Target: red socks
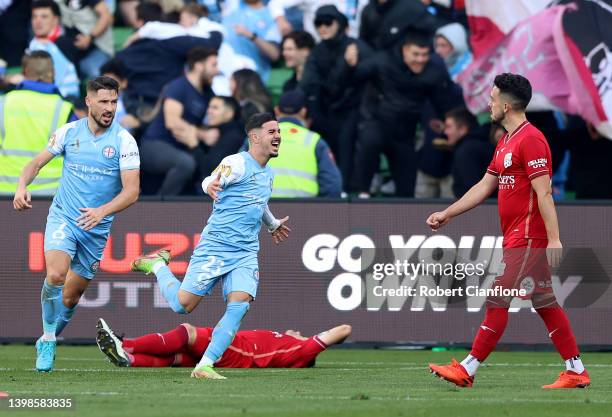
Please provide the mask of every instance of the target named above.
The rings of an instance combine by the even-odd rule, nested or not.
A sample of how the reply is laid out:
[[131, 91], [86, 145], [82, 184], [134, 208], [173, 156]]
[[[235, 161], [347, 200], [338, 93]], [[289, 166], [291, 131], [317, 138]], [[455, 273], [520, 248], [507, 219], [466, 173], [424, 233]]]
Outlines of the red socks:
[[544, 322], [549, 333], [549, 336], [564, 361], [579, 355], [579, 351], [576, 342], [571, 326], [565, 312], [561, 307], [557, 306], [558, 307], [551, 307], [538, 309], [536, 310]]
[[181, 353], [165, 356], [157, 356], [139, 353], [134, 354], [129, 354], [131, 367], [168, 367], [172, 366], [183, 367], [192, 367], [196, 365], [198, 361], [188, 354]]
[[482, 363], [494, 349], [504, 332], [508, 321], [508, 309], [495, 307], [486, 308], [485, 317], [475, 338], [473, 344], [472, 349], [470, 354], [476, 358]]
[[134, 339], [123, 339], [123, 346], [124, 350], [129, 353], [141, 353], [155, 355], [172, 355], [182, 349], [187, 347], [188, 341], [188, 334], [187, 330], [184, 326], [180, 325], [174, 329], [163, 334], [157, 333], [148, 334]]

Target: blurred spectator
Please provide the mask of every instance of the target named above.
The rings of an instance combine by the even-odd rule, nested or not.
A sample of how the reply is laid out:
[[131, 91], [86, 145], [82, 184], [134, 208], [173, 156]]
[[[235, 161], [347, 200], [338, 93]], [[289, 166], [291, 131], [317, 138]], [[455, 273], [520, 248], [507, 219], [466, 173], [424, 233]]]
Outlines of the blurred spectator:
[[238, 152], [245, 140], [246, 136], [240, 118], [240, 108], [238, 103], [233, 97], [223, 96], [216, 96], [211, 99], [208, 106], [206, 117], [206, 128], [202, 134], [202, 141], [204, 145], [204, 152], [202, 153], [198, 162], [203, 176], [208, 176], [221, 162], [224, 157]]
[[127, 112], [124, 101], [124, 92], [128, 85], [128, 81], [126, 77], [126, 69], [121, 62], [116, 59], [112, 59], [101, 66], [100, 70], [102, 75], [110, 77], [117, 81], [120, 87], [118, 100], [115, 118], [121, 126], [132, 133], [133, 131], [141, 126], [139, 119], [135, 116]]
[[244, 0], [236, 10], [223, 17], [223, 25], [227, 28], [226, 40], [236, 53], [250, 58], [257, 64], [257, 71], [263, 80], [267, 82], [271, 67], [271, 63], [277, 61], [280, 55], [279, 47], [281, 36], [267, 6], [260, 0]]
[[34, 36], [29, 45], [29, 50], [43, 50], [47, 52], [52, 56], [55, 73], [55, 83], [61, 93], [64, 97], [77, 97], [80, 95], [79, 84], [79, 80], [75, 66], [64, 54], [54, 42], [62, 35], [62, 29], [60, 23], [60, 10], [58, 4], [53, 0], [37, 0], [32, 3], [32, 18], [31, 23]]
[[460, 198], [464, 194], [483, 177], [494, 153], [495, 145], [486, 137], [482, 137], [482, 131], [478, 126], [476, 119], [466, 108], [455, 108], [446, 113], [444, 124], [444, 133], [447, 139], [446, 144], [453, 148], [454, 154], [452, 166], [452, 189], [455, 197]]
[[312, 50], [315, 46], [314, 38], [307, 32], [303, 31], [294, 31], [285, 36], [281, 45], [283, 58], [285, 62], [286, 67], [293, 70], [293, 76], [283, 84], [283, 92], [290, 91], [296, 89], [303, 76], [304, 68], [308, 58]]
[[443, 58], [451, 78], [455, 81], [459, 73], [469, 66], [472, 61], [472, 55], [469, 49], [466, 29], [461, 24], [457, 23], [452, 23], [441, 27], [436, 31], [434, 40], [435, 50], [438, 55]]
[[354, 147], [358, 120], [359, 107], [363, 93], [363, 84], [351, 81], [347, 74], [349, 65], [356, 63], [358, 59], [366, 59], [372, 54], [369, 47], [363, 42], [346, 36], [347, 19], [334, 5], [327, 5], [319, 8], [316, 13], [315, 22], [321, 41], [312, 51], [306, 64], [300, 85], [308, 99], [308, 108], [313, 121], [313, 127], [328, 139], [333, 153], [338, 156], [345, 187], [350, 186], [349, 182], [352, 175]]
[[230, 89], [233, 97], [237, 100], [240, 105], [241, 111], [241, 119], [244, 124], [254, 113], [269, 112], [273, 111], [272, 100], [260, 76], [255, 71], [248, 69], [243, 69], [233, 73], [230, 80]]
[[143, 170], [148, 173], [165, 176], [157, 194], [168, 196], [180, 194], [184, 187], [190, 183], [197, 168], [197, 162], [201, 152], [199, 143], [204, 140], [203, 122], [209, 102], [214, 95], [211, 88], [212, 79], [218, 73], [216, 50], [198, 47], [190, 51], [187, 58], [188, 70], [186, 74], [174, 80], [164, 87], [161, 96], [162, 103], [161, 109], [147, 129], [142, 139], [140, 149]]
[[137, 6], [142, 2], [139, 0], [118, 0], [118, 6], [121, 17], [123, 21], [124, 25], [136, 28], [136, 21], [137, 17], [136, 10]]
[[[62, 98], [57, 87], [53, 84], [54, 70], [51, 55], [44, 51], [35, 51], [23, 57], [22, 67], [25, 79], [17, 88], [4, 96], [0, 96], [0, 116], [4, 118], [0, 122], [0, 141], [2, 148], [0, 155], [0, 165], [2, 174], [0, 178], [0, 195], [14, 195], [21, 172], [31, 159], [43, 150], [47, 141], [51, 142], [55, 140], [53, 134], [56, 129], [70, 121], [72, 113], [72, 105]], [[59, 185], [62, 169], [62, 158], [56, 158], [45, 166], [29, 188], [33, 195], [53, 196]]]
[[360, 58], [348, 64], [353, 69], [345, 77], [351, 77], [356, 84], [370, 79], [378, 87], [379, 99], [375, 101], [369, 99], [365, 104], [365, 119], [360, 127], [356, 166], [360, 167], [358, 174], [358, 184], [361, 197], [367, 197], [370, 184], [379, 164], [379, 155], [384, 152], [387, 156], [398, 196], [409, 197], [414, 196], [417, 163], [414, 139], [416, 128], [420, 120], [424, 104], [429, 99], [439, 115], [449, 108], [448, 96], [452, 83], [444, 66], [430, 59], [430, 38], [416, 34], [408, 34], [400, 47], [381, 52], [362, 62]]
[[0, 57], [6, 61], [9, 67], [19, 66], [21, 61], [22, 55], [27, 46], [30, 35], [29, 30], [30, 12], [31, 0], [0, 0]]
[[268, 4], [270, 11], [278, 26], [280, 34], [284, 36], [295, 30], [285, 16], [285, 11], [290, 8], [297, 7], [302, 12], [303, 20], [303, 30], [318, 38], [318, 34], [314, 25], [315, 12], [319, 7], [329, 4], [333, 4], [347, 17], [349, 36], [357, 37], [359, 33], [359, 26], [362, 9], [368, 4], [368, 0], [271, 0]]
[[565, 141], [568, 145], [571, 152], [570, 169], [574, 182], [574, 187], [577, 199], [612, 199], [612, 182], [610, 178], [610, 161], [612, 161], [612, 141], [600, 135], [592, 126], [577, 116], [569, 117], [568, 129], [562, 132]]
[[427, 6], [418, 0], [370, 0], [369, 4], [365, 7], [361, 15], [360, 38], [374, 48], [378, 50], [391, 48], [401, 42], [408, 31], [418, 31], [429, 34], [433, 34], [437, 26], [435, 17], [427, 10]]
[[301, 91], [297, 90], [283, 93], [275, 110], [281, 132], [281, 151], [278, 157], [270, 159], [268, 163], [274, 174], [272, 197], [277, 198], [322, 197], [339, 197], [342, 190], [342, 179], [333, 157], [332, 153], [327, 144], [318, 134], [305, 127], [307, 114], [305, 97]]
[[83, 77], [88, 78], [98, 76], [100, 66], [114, 54], [113, 48], [112, 25], [113, 18], [107, 5], [103, 0], [56, 0], [60, 6], [62, 22], [65, 30], [65, 36], [58, 40], [58, 45], [66, 55], [77, 67]]
[[[120, 61], [126, 69], [126, 76], [128, 83], [124, 96], [125, 104], [128, 112], [135, 115], [140, 119], [147, 119], [158, 99], [163, 86], [183, 73], [188, 52], [196, 46], [218, 49], [222, 38], [220, 32], [211, 32], [210, 37], [206, 38], [189, 36], [178, 36], [161, 40], [145, 38], [138, 39], [116, 55], [116, 59]], [[160, 6], [146, 2], [139, 5], [137, 9], [139, 23], [157, 22], [162, 18]]]

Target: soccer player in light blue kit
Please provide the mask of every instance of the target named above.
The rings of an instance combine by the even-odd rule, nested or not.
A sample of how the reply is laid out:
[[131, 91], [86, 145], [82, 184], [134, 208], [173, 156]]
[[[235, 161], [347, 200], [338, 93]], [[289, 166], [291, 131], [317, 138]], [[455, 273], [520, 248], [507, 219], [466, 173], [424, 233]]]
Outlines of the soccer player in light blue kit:
[[227, 305], [225, 313], [214, 329], [211, 341], [202, 358], [190, 375], [195, 378], [226, 379], [212, 368], [214, 363], [219, 360], [232, 341], [251, 302], [256, 296], [259, 279], [257, 255], [259, 248], [258, 236], [263, 220], [276, 243], [287, 237], [290, 230], [285, 224], [289, 217], [278, 220], [272, 215], [267, 204], [272, 191], [273, 175], [270, 168], [266, 166], [270, 158], [278, 156], [281, 139], [279, 126], [273, 115], [268, 113], [259, 113], [252, 116], [246, 124], [249, 146], [249, 152], [243, 152], [226, 157], [210, 176], [203, 180], [202, 188], [214, 200], [212, 213], [203, 231], [199, 242], [192, 256], [182, 284], [173, 274], [167, 265], [170, 257], [169, 251], [163, 250], [136, 259], [132, 265], [134, 270], [155, 274], [162, 294], [175, 312], [182, 314], [190, 313], [206, 294], [210, 294], [217, 281], [222, 280], [223, 292]]
[[139, 194], [139, 152], [134, 138], [116, 122], [113, 122], [118, 100], [119, 83], [108, 77], [98, 77], [88, 82], [86, 101], [89, 117], [61, 126], [50, 138], [47, 147], [23, 169], [14, 199], [14, 209], [21, 211], [31, 208], [31, 195], [27, 188], [35, 179], [39, 171], [56, 156], [64, 156], [62, 177], [47, 218], [44, 246], [47, 275], [41, 292], [43, 334], [36, 344], [37, 357], [36, 369], [41, 372], [49, 372], [53, 369], [56, 349], [56, 338], [69, 322], [83, 293], [98, 269], [115, 214], [136, 202]]

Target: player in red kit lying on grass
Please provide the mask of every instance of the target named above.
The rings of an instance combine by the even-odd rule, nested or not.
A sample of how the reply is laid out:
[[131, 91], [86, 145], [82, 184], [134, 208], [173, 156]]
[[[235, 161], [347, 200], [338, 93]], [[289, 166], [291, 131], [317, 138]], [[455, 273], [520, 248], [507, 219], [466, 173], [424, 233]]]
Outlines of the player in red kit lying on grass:
[[[314, 366], [317, 355], [332, 345], [342, 343], [351, 333], [351, 326], [344, 324], [311, 337], [303, 337], [298, 331], [288, 330], [283, 334], [269, 330], [250, 330], [237, 332], [230, 346], [214, 366], [229, 368], [302, 368]], [[96, 343], [100, 349], [114, 365], [122, 367], [192, 367], [198, 362], [209, 343], [213, 329], [209, 327], [198, 327], [185, 323], [165, 333], [153, 333], [134, 338], [118, 338], [103, 319], [98, 319]]]

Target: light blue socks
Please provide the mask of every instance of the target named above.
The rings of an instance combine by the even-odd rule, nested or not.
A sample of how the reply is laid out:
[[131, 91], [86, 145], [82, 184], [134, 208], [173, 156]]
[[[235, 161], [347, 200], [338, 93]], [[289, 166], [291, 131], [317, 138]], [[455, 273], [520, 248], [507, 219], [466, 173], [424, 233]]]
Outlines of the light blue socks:
[[200, 364], [212, 365], [214, 362], [218, 361], [234, 339], [235, 335], [239, 328], [242, 320], [248, 311], [250, 306], [249, 302], [229, 302], [225, 313], [213, 331], [211, 341], [206, 350]]
[[63, 285], [52, 285], [48, 283], [46, 279], [45, 279], [41, 293], [42, 318], [43, 324], [43, 332], [44, 330], [43, 339], [45, 341], [55, 341], [55, 337], [57, 326], [57, 320], [63, 308], [62, 297], [62, 291]]
[[187, 312], [180, 303], [178, 299], [178, 293], [181, 283], [172, 273], [167, 265], [162, 266], [153, 270], [156, 276], [160, 290], [163, 296], [175, 312], [181, 314], [187, 314]]

